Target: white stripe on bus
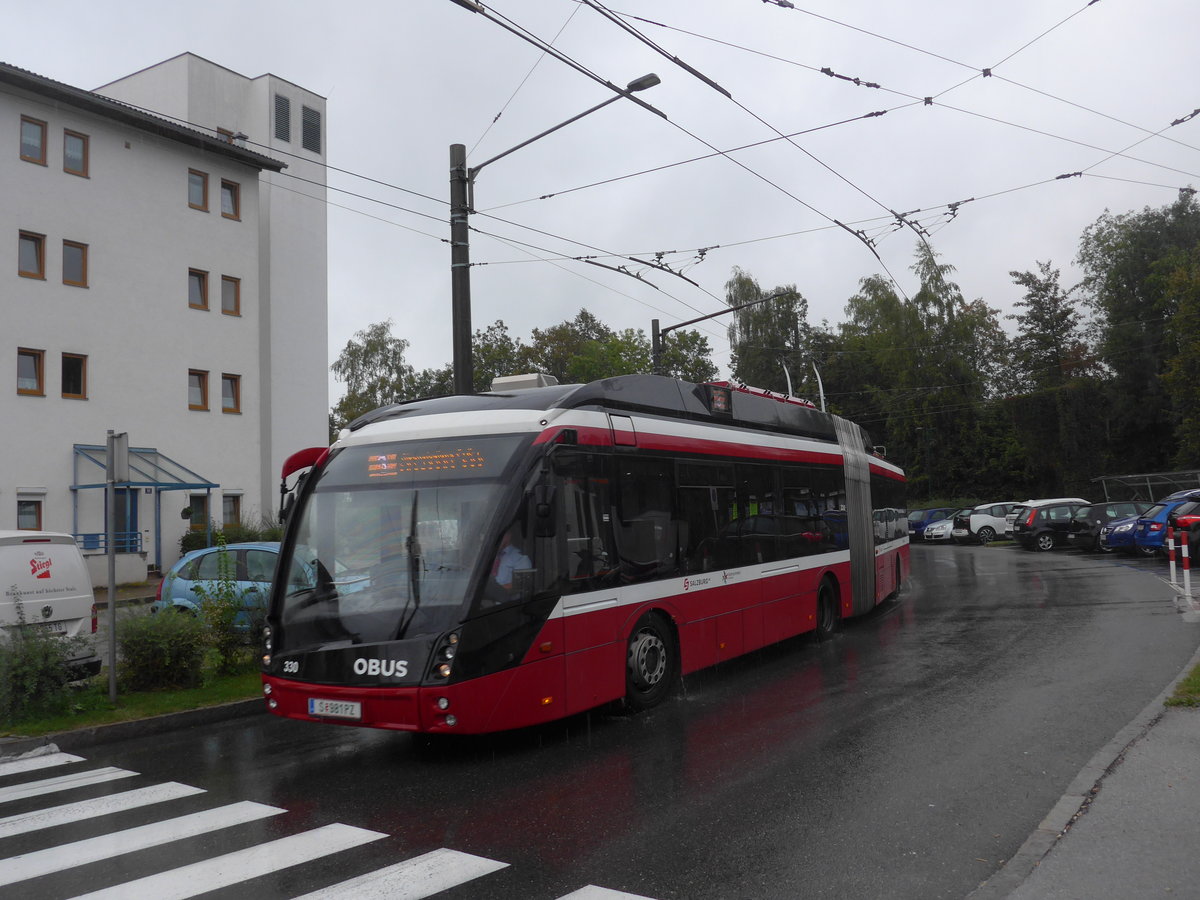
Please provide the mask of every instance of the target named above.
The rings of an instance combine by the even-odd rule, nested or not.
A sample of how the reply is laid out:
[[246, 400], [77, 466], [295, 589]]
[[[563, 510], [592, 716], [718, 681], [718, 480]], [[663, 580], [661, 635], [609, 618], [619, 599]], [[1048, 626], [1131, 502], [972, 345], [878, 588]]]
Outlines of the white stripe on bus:
[[84, 761], [82, 757], [62, 752], [57, 752], [35, 756], [18, 758], [0, 762], [0, 777], [62, 765]]
[[7, 885], [164, 844], [283, 813], [283, 809], [245, 801], [192, 814], [11, 857], [0, 864], [0, 886]]
[[64, 776], [0, 788], [0, 803], [23, 799], [108, 781], [138, 775], [136, 772], [110, 767], [101, 768]]
[[384, 834], [341, 824], [331, 824], [313, 830], [282, 838], [83, 895], [74, 900], [124, 900], [131, 897], [151, 897], [155, 900], [181, 900], [233, 885], [386, 837]]
[[203, 789], [177, 783], [170, 782], [21, 814], [0, 818], [0, 838], [3, 838], [145, 806], [195, 794], [204, 793]]
[[507, 867], [505, 863], [445, 848], [441, 848], [406, 861], [305, 895], [297, 900], [359, 900], [363, 898], [378, 898], [382, 900], [419, 900]]
[[[611, 603], [613, 589], [567, 595], [560, 598], [548, 618], [573, 616], [612, 606], [626, 606], [668, 599], [680, 601], [689, 594], [736, 584], [751, 583], [763, 578], [792, 572], [832, 568], [850, 562], [850, 550], [839, 550], [831, 552], [767, 563], [712, 570], [661, 580], [641, 582], [622, 586], [615, 604]], [[775, 571], [781, 568], [789, 571]]]

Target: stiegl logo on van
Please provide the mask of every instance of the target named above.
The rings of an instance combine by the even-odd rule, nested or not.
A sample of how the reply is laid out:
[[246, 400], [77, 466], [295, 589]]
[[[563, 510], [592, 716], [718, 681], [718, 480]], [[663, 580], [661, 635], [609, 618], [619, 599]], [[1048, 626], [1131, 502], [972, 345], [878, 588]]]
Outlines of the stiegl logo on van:
[[353, 670], [356, 675], [361, 675], [391, 677], [405, 677], [408, 673], [408, 660], [398, 660], [371, 658], [359, 658], [355, 659], [353, 663]]
[[39, 579], [48, 579], [52, 577], [51, 573], [52, 559], [43, 551], [35, 551], [33, 558], [30, 561], [32, 575]]

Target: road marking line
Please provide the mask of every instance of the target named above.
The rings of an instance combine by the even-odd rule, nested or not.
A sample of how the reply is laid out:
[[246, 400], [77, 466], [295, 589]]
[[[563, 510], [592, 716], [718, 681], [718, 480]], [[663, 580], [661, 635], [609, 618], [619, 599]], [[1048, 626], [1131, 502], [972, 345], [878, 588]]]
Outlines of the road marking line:
[[390, 900], [420, 900], [508, 866], [508, 864], [445, 848], [441, 848], [400, 863], [305, 895], [297, 900], [325, 900], [379, 898]]
[[592, 885], [589, 885], [560, 898], [558, 900], [652, 900], [640, 895], [603, 888]]
[[81, 772], [65, 776], [0, 788], [0, 803], [33, 797], [74, 788], [137, 775], [136, 772], [110, 767]]
[[20, 855], [4, 860], [0, 868], [0, 886], [6, 885], [186, 838], [279, 814], [286, 810], [246, 801], [221, 807]]
[[334, 824], [279, 839], [84, 895], [74, 900], [125, 900], [131, 897], [152, 897], [156, 900], [180, 900], [237, 884], [241, 882], [386, 837], [384, 834], [341, 824]]
[[61, 765], [84, 761], [82, 757], [62, 752], [57, 752], [30, 757], [26, 757], [5, 761], [0, 761], [0, 777]]
[[8, 837], [149, 805], [181, 797], [204, 793], [203, 789], [177, 783], [170, 782], [16, 815], [0, 818], [0, 838]]

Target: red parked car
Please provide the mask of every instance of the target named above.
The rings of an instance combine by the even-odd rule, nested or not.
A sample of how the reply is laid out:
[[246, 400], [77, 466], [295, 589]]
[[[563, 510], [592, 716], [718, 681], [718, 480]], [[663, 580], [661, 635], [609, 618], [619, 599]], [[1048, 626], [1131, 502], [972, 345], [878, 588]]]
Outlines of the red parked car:
[[1175, 539], [1178, 546], [1181, 531], [1186, 531], [1188, 535], [1189, 556], [1196, 559], [1200, 553], [1200, 500], [1192, 500], [1178, 507], [1169, 517], [1169, 522], [1175, 529]]

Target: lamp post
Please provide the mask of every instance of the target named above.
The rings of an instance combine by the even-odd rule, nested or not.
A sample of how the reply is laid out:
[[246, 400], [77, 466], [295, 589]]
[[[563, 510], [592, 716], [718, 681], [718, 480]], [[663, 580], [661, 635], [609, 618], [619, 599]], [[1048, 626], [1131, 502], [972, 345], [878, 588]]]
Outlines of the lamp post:
[[484, 167], [622, 98], [628, 98], [665, 118], [665, 114], [631, 94], [659, 85], [660, 79], [656, 74], [650, 73], [628, 83], [624, 89], [609, 85], [616, 92], [614, 96], [568, 119], [473, 167], [467, 167], [465, 144], [450, 145], [450, 198], [453, 368], [455, 394], [469, 394], [473, 392], [473, 365], [471, 353], [471, 312], [469, 234], [469, 216], [473, 211], [473, 191], [475, 178]]

